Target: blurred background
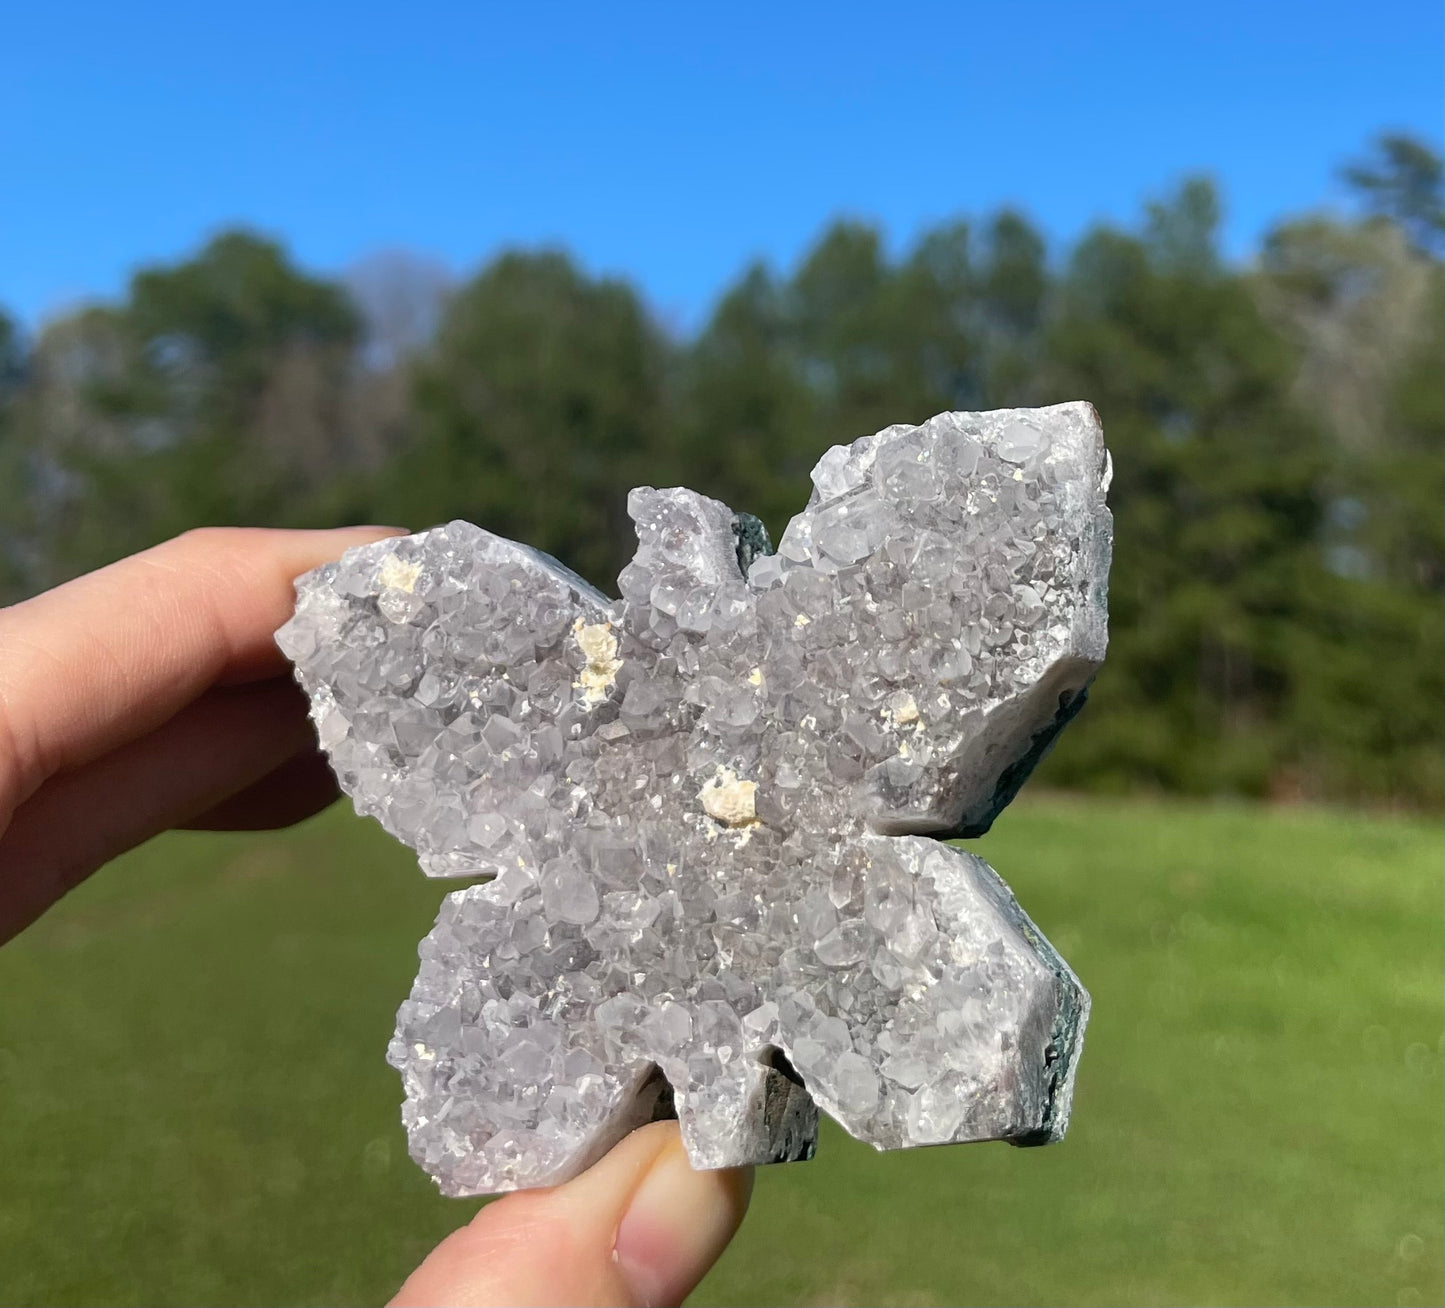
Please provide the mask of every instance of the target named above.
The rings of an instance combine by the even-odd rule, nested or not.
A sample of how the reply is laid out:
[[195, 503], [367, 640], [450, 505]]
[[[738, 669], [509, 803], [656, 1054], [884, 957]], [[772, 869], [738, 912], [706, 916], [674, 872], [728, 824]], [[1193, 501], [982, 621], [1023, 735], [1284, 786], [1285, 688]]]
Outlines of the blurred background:
[[[788, 6], [487, 9], [471, 6], [32, 7], [6, 14], [0, 74], [0, 603], [9, 603], [195, 525], [476, 522], [546, 549], [606, 589], [631, 550], [624, 495], [635, 484], [686, 484], [781, 526], [806, 501], [809, 469], [828, 445], [940, 411], [1092, 400], [1114, 456], [1111, 655], [1086, 712], [980, 848], [1094, 991], [1095, 1009], [1070, 1139], [1047, 1151], [988, 1146], [879, 1157], [832, 1130], [816, 1162], [760, 1176], [756, 1212], [695, 1303], [1440, 1303], [1442, 1295], [1441, 709], [1445, 707], [1445, 297], [1439, 6], [1223, 2], [1204, 10], [1125, 4]], [[381, 1299], [470, 1206], [441, 1200], [407, 1160], [383, 1046], [438, 898], [405, 851], [340, 809], [278, 836], [169, 836], [124, 859], [0, 953], [0, 1302], [346, 1302]]]

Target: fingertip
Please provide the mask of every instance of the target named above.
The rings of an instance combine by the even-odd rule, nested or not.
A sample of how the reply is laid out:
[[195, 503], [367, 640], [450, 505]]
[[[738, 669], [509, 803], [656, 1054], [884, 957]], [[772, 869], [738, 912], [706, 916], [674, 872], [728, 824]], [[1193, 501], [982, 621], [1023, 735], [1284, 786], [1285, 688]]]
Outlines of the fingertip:
[[675, 1134], [658, 1154], [635, 1193], [618, 1228], [613, 1254], [636, 1303], [653, 1308], [662, 1305], [680, 1304], [713, 1265], [737, 1231], [745, 1215], [753, 1186], [752, 1168], [701, 1171], [692, 1168], [680, 1139]]
[[321, 533], [338, 537], [344, 539], [357, 538], [355, 542], [360, 544], [371, 543], [377, 540], [411, 534], [408, 529], [390, 525], [367, 524], [326, 529]]
[[385, 539], [410, 535], [407, 529], [391, 525], [377, 524], [362, 524], [331, 528], [297, 531], [285, 533], [293, 539], [298, 555], [307, 560], [307, 568], [337, 559], [348, 550], [372, 544]]
[[338, 558], [348, 550], [409, 533], [397, 526], [370, 524], [312, 529], [237, 527], [210, 527], [194, 529], [137, 557], [150, 558], [186, 573], [210, 569], [259, 581], [275, 575], [278, 570], [292, 576]]
[[444, 1241], [402, 1287], [392, 1304], [530, 1304], [661, 1305], [680, 1302], [702, 1278], [733, 1236], [745, 1213], [752, 1182], [751, 1169], [696, 1171], [689, 1165], [675, 1122], [658, 1122], [634, 1131], [593, 1167], [568, 1183], [550, 1189], [512, 1193], [481, 1210], [470, 1224]]
[[258, 780], [183, 824], [189, 830], [267, 830], [286, 827], [310, 817], [339, 798], [340, 794], [335, 774], [326, 758], [315, 749], [314, 741], [308, 740], [306, 748]]

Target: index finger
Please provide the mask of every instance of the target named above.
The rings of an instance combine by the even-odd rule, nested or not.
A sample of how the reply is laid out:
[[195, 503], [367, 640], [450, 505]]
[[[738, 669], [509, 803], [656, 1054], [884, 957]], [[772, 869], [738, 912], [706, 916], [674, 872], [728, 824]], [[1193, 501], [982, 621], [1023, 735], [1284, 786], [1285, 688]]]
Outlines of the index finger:
[[56, 772], [83, 764], [156, 729], [212, 685], [276, 676], [286, 666], [271, 637], [292, 612], [294, 578], [356, 546], [398, 533], [393, 527], [360, 527], [326, 531], [211, 528], [193, 531], [0, 612], [0, 828], [14, 809]]

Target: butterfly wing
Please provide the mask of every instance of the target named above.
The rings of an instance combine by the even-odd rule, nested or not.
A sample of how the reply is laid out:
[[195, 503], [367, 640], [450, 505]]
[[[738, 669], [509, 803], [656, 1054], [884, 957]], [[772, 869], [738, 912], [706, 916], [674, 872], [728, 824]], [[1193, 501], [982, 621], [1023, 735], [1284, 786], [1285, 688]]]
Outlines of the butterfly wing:
[[748, 576], [769, 641], [762, 664], [774, 737], [759, 791], [758, 811], [783, 830], [848, 832], [831, 850], [827, 888], [801, 896], [796, 913], [798, 983], [780, 1006], [776, 1036], [817, 1102], [852, 1133], [880, 1147], [998, 1138], [1037, 1144], [1063, 1135], [1089, 1001], [1083, 987], [985, 862], [929, 837], [974, 836], [985, 831], [1078, 708], [1104, 655], [1110, 530], [1107, 456], [1093, 407], [1076, 403], [1042, 410], [944, 414], [918, 427], [895, 427], [827, 453], [814, 472], [814, 497], [780, 540], [778, 555], [753, 563]]
[[1106, 650], [1110, 518], [1104, 499], [1109, 474], [1101, 427], [1093, 406], [1075, 403], [1045, 409], [943, 414], [918, 427], [895, 427], [828, 452], [815, 470], [813, 499], [782, 536], [777, 555], [753, 564], [749, 578], [776, 631], [793, 622], [793, 641], [769, 651], [780, 681], [798, 681], [796, 667], [824, 668], [846, 691], [824, 707], [819, 689], [804, 683], [784, 708], [797, 748], [807, 749], [822, 707], [835, 736], [831, 773], [849, 786], [843, 805], [881, 834], [982, 835], [1079, 707]]
[[378, 819], [386, 830], [416, 850], [423, 870], [434, 876], [534, 875], [557, 848], [574, 802], [564, 781], [568, 756], [600, 720], [595, 710], [610, 692], [616, 641], [611, 629], [611, 601], [548, 556], [462, 521], [427, 532], [365, 545], [298, 580], [297, 614], [276, 636], [309, 696], [320, 742], [358, 812]]

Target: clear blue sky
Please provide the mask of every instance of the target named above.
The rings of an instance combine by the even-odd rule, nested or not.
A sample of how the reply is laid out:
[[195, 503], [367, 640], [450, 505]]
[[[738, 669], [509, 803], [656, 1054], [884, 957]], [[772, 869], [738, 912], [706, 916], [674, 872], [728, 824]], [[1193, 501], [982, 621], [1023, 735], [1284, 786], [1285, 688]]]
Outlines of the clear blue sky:
[[1242, 256], [1273, 217], [1331, 200], [1333, 168], [1381, 127], [1405, 127], [1439, 142], [1442, 110], [1442, 15], [1439, 0], [1296, 0], [1013, 3], [629, 4], [195, 3], [10, 2], [0, 23], [0, 301], [30, 323], [80, 298], [115, 294], [136, 264], [179, 257], [224, 223], [243, 222], [282, 236], [305, 264], [330, 272], [379, 247], [409, 246], [465, 272], [507, 243], [564, 242], [593, 270], [629, 274], [674, 324], [696, 324], [718, 290], [754, 255], [787, 265], [834, 214], [873, 217], [899, 242], [939, 217], [1018, 203], [1061, 242], [1099, 218], [1132, 221], [1142, 201], [1192, 169], [1212, 173], [1226, 190], [1228, 250]]

